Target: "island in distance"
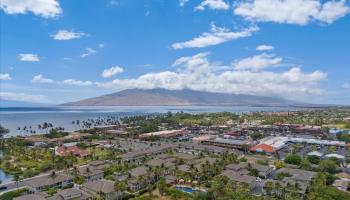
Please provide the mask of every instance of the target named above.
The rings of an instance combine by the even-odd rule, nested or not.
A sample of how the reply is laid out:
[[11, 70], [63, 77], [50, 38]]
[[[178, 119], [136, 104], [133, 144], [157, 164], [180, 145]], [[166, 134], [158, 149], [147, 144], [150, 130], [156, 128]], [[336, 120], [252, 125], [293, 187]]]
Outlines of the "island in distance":
[[229, 94], [209, 92], [189, 90], [178, 90], [156, 89], [128, 89], [122, 91], [97, 97], [85, 99], [83, 100], [61, 104], [63, 106], [306, 106], [307, 104], [297, 102], [277, 97], [272, 97], [237, 94]]

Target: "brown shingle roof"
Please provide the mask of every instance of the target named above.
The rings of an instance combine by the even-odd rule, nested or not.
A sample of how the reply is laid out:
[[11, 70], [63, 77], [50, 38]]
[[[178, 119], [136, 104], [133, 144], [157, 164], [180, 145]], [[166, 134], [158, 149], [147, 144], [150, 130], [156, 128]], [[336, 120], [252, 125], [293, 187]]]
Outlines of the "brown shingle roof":
[[29, 194], [31, 195], [26, 195], [14, 198], [13, 200], [45, 200], [45, 198], [43, 196], [35, 194]]
[[230, 170], [226, 170], [222, 172], [221, 175], [224, 176], [228, 177], [231, 180], [235, 182], [241, 182], [250, 184], [256, 181], [256, 178], [252, 176], [246, 175], [242, 175], [234, 171]]
[[24, 181], [25, 184], [35, 188], [38, 187], [46, 186], [62, 182], [70, 180], [72, 180], [72, 177], [66, 174], [58, 174], [53, 177], [49, 175], [40, 176], [29, 179]]
[[102, 192], [106, 194], [110, 193], [115, 192], [114, 186], [114, 182], [113, 181], [105, 180], [97, 180], [89, 182], [88, 182], [82, 185], [86, 188], [93, 191], [98, 192]]

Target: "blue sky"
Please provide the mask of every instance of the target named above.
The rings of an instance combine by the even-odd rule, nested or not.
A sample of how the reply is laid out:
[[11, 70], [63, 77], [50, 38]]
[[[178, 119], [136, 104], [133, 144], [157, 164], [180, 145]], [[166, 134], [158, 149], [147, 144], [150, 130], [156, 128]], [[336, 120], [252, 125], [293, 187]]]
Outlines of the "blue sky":
[[326, 1], [312, 0], [251, 0], [247, 1], [217, 0], [88, 0], [20, 0], [16, 1], [0, 0], [1, 12], [0, 99], [55, 104], [87, 98], [131, 88], [145, 88], [188, 89], [218, 92], [276, 96], [313, 103], [350, 104], [350, 2], [343, 0]]

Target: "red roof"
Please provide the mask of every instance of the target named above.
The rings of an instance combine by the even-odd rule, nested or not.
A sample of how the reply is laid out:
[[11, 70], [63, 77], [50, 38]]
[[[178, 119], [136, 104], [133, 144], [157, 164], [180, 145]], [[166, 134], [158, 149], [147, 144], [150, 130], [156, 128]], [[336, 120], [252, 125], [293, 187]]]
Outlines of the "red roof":
[[57, 147], [55, 153], [57, 154], [55, 155], [62, 156], [74, 155], [77, 156], [82, 157], [86, 156], [90, 154], [88, 151], [83, 150], [76, 146], [71, 146], [67, 147], [59, 146], [61, 147]]
[[261, 151], [269, 153], [273, 153], [274, 152], [274, 148], [270, 145], [264, 144], [259, 144], [257, 145], [252, 147], [250, 150], [253, 151], [260, 152], [258, 151], [262, 152]]

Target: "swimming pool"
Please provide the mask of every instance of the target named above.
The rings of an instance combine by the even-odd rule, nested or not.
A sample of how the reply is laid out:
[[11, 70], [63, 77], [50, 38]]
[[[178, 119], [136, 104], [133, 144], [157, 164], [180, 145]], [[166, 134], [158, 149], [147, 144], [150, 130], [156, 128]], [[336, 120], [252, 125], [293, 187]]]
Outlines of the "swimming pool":
[[200, 190], [194, 189], [190, 187], [176, 186], [176, 189], [181, 191], [184, 192], [189, 193], [198, 192], [202, 192]]

